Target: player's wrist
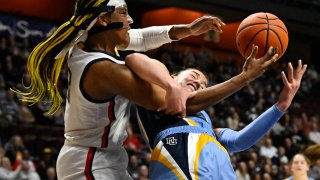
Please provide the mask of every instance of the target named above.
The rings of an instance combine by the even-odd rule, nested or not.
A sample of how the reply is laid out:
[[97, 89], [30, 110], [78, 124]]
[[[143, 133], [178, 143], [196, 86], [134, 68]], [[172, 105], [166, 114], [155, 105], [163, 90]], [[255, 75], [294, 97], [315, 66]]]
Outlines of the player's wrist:
[[254, 80], [254, 78], [251, 78], [249, 74], [247, 72], [243, 72], [238, 75], [238, 76], [240, 80], [240, 81], [242, 84], [246, 84], [246, 85], [250, 83], [250, 82]]

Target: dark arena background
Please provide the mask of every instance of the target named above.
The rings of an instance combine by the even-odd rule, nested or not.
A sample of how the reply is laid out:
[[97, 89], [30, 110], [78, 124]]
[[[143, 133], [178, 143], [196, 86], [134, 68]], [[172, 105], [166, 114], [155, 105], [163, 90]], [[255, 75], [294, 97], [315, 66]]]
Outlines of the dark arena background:
[[[231, 153], [230, 158], [237, 175], [238, 179], [284, 179], [290, 176], [290, 161], [294, 155], [305, 150], [309, 145], [320, 144], [320, 88], [319, 84], [320, 60], [319, 56], [320, 36], [320, 0], [209, 0], [127, 0], [129, 13], [134, 21], [131, 28], [139, 28], [156, 25], [189, 23], [193, 20], [206, 14], [219, 17], [227, 24], [223, 29], [224, 33], [218, 34], [213, 32], [164, 45], [157, 49], [146, 52], [147, 55], [164, 63], [171, 72], [180, 67], [196, 67], [206, 72], [210, 80], [209, 84], [216, 84], [224, 81], [241, 72], [244, 61], [237, 49], [235, 41], [237, 28], [242, 20], [249, 15], [258, 12], [269, 12], [279, 17], [285, 24], [289, 33], [289, 43], [287, 51], [281, 59], [261, 77], [219, 104], [206, 109], [212, 120], [215, 127], [226, 127], [236, 130], [240, 130], [276, 101], [282, 86], [280, 71], [285, 69], [288, 62], [293, 62], [294, 66], [299, 58], [309, 65], [304, 77], [300, 89], [288, 111], [262, 140], [248, 150], [238, 153]], [[55, 179], [55, 166], [57, 155], [64, 142], [64, 105], [52, 116], [48, 116], [45, 112], [48, 108], [48, 103], [39, 103], [32, 106], [18, 100], [18, 96], [8, 89], [12, 87], [22, 87], [22, 77], [27, 78], [26, 66], [27, 58], [34, 46], [48, 36], [61, 24], [69, 19], [73, 12], [74, 0], [1, 0], [0, 13], [0, 157], [1, 161], [0, 168], [4, 168], [4, 158], [9, 159], [12, 171], [24, 163], [24, 173], [37, 173], [41, 179]], [[134, 111], [127, 128], [129, 136], [124, 145], [127, 150], [129, 157], [128, 171], [134, 179], [144, 180], [148, 178], [148, 169], [150, 158], [150, 152], [140, 133]], [[310, 167], [309, 175], [315, 179], [320, 179], [320, 159], [310, 159], [314, 162]], [[67, 90], [67, 68], [61, 70], [59, 84], [61, 93], [64, 98]], [[132, 52], [120, 52], [123, 57]]]

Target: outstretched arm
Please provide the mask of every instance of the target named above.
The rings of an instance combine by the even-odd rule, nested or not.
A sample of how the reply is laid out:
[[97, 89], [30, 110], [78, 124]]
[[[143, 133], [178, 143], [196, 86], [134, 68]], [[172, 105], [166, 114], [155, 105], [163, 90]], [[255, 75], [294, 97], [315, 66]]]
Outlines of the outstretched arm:
[[302, 77], [306, 69], [307, 65], [303, 65], [300, 59], [297, 68], [294, 74], [291, 63], [288, 64], [288, 79], [283, 71], [281, 74], [284, 85], [284, 87], [280, 94], [278, 103], [270, 108], [262, 114], [255, 120], [243, 129], [240, 131], [235, 131], [226, 128], [222, 129], [214, 129], [217, 136], [218, 141], [230, 152], [237, 152], [245, 150], [249, 148], [262, 138], [272, 127], [281, 117], [289, 107], [298, 89], [299, 89]]
[[221, 27], [225, 25], [219, 18], [210, 16], [204, 16], [195, 20], [189, 24], [174, 25], [164, 26], [154, 26], [141, 29], [133, 29], [129, 30], [130, 41], [129, 44], [116, 48], [120, 49], [140, 51], [145, 51], [159, 47], [164, 44], [169, 43], [176, 40], [180, 40], [187, 37], [199, 35], [207, 32], [213, 30], [220, 33], [222, 32]]
[[224, 82], [207, 88], [202, 90], [197, 91], [196, 97], [188, 99], [187, 113], [194, 113], [220, 102], [234, 93], [238, 91], [249, 83], [262, 75], [268, 67], [278, 59], [278, 54], [273, 54], [273, 48], [271, 47], [265, 55], [261, 58], [257, 59], [255, 58], [258, 51], [258, 46], [254, 46], [251, 54], [246, 61], [240, 74]]

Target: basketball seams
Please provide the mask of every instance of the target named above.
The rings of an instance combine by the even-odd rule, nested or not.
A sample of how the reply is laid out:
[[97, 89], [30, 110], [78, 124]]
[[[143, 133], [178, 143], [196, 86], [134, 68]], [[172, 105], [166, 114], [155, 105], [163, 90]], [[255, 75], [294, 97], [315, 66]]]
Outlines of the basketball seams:
[[[281, 51], [285, 50], [283, 48], [283, 46], [282, 42], [280, 38], [280, 37], [276, 31], [272, 29], [269, 30], [274, 33], [278, 39], [279, 43], [280, 41]], [[282, 54], [280, 52], [277, 53]]]
[[265, 54], [266, 54], [268, 45], [268, 43], [269, 39], [268, 41], [269, 35], [269, 21], [268, 16], [269, 15], [265, 14], [266, 15], [266, 19], [267, 23], [266, 21], [267, 25], [266, 40], [265, 44], [264, 53]]
[[[268, 20], [267, 19], [267, 18], [261, 17], [256, 16], [255, 18], [262, 19]], [[269, 20], [278, 20], [280, 18], [268, 18]], [[267, 15], [267, 14], [266, 13], [266, 15]]]
[[[245, 29], [250, 27], [253, 26], [267, 24], [265, 22], [263, 23], [255, 23], [249, 24], [245, 26], [238, 30], [237, 35], [242, 31]], [[282, 26], [275, 24], [271, 23], [267, 23], [271, 26], [274, 26], [279, 28], [283, 30], [287, 35], [288, 33], [286, 29], [285, 30]]]
[[256, 32], [252, 37], [249, 42], [246, 46], [245, 50], [244, 51], [244, 55], [245, 55], [249, 47], [249, 46], [253, 41], [258, 34], [263, 31], [268, 30], [266, 28], [264, 29], [262, 29]]
[[249, 24], [238, 30], [237, 35], [242, 31], [247, 28], [252, 27], [250, 26], [263, 25], [267, 23], [264, 22], [262, 23], [255, 23]]
[[274, 26], [279, 28], [283, 30], [286, 34], [288, 34], [287, 30], [280, 26], [280, 25], [269, 23], [270, 26]]

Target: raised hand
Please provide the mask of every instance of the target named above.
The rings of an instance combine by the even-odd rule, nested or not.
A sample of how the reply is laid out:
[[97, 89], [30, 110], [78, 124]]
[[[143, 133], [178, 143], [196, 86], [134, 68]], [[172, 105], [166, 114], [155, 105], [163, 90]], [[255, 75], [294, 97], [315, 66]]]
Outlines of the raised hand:
[[198, 18], [188, 25], [189, 29], [190, 29], [191, 35], [199, 35], [208, 32], [209, 30], [213, 30], [217, 32], [222, 33], [222, 31], [221, 27], [226, 25], [222, 22], [219, 18], [210, 16], [204, 16], [199, 18]]
[[262, 57], [258, 59], [255, 58], [257, 54], [258, 50], [258, 46], [254, 46], [252, 51], [250, 55], [247, 59], [243, 67], [242, 73], [241, 74], [246, 78], [247, 82], [248, 83], [261, 76], [266, 70], [270, 65], [278, 60], [278, 54], [274, 54], [274, 52], [273, 47], [270, 47], [266, 54]]
[[300, 86], [302, 78], [306, 70], [307, 66], [306, 64], [302, 65], [302, 61], [300, 60], [299, 59], [297, 67], [294, 72], [294, 70], [293, 67], [291, 63], [288, 63], [288, 77], [282, 70], [281, 75], [281, 77], [284, 84], [284, 86], [280, 94], [279, 99], [277, 106], [280, 110], [285, 111], [287, 110], [291, 103]]

